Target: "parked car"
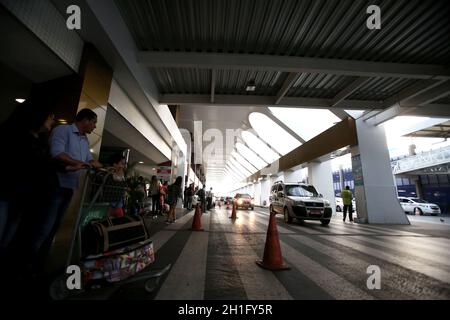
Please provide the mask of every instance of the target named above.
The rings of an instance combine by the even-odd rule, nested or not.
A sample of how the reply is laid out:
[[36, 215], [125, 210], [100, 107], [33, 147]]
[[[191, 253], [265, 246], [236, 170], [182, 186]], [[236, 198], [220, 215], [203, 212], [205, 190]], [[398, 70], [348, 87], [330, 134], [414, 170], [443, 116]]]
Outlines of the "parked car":
[[270, 203], [270, 209], [269, 207], [270, 213], [283, 214], [285, 223], [291, 223], [295, 218], [301, 221], [306, 220], [315, 220], [320, 221], [324, 225], [329, 225], [332, 214], [332, 209], [329, 201], [325, 199], [318, 192], [313, 185], [301, 183], [285, 183], [281, 181], [277, 181], [271, 188]]
[[417, 215], [425, 215], [423, 214], [437, 215], [441, 213], [440, 207], [436, 204], [430, 203], [422, 199], [409, 197], [398, 197], [400, 204], [405, 212], [405, 213], [409, 214], [409, 213]]
[[[336, 212], [342, 212], [343, 210], [343, 201], [342, 197], [335, 197], [336, 207]], [[352, 209], [354, 213], [356, 210], [356, 205], [354, 197], [352, 200]]]
[[236, 209], [241, 208], [245, 208], [247, 211], [250, 207], [252, 211], [253, 209], [254, 211], [254, 203], [252, 197], [248, 194], [241, 194], [239, 193], [235, 195], [234, 202], [236, 205]]

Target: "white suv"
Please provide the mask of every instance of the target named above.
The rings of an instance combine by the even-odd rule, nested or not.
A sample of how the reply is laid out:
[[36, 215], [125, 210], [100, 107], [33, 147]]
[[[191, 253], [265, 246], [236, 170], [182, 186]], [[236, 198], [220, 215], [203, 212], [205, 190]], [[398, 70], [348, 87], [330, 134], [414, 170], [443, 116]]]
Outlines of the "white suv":
[[441, 211], [438, 205], [434, 204], [418, 198], [398, 197], [400, 203], [405, 213], [413, 213], [416, 215], [425, 215], [423, 214], [437, 215], [441, 213]]
[[332, 209], [328, 200], [323, 199], [314, 186], [301, 183], [286, 183], [278, 181], [271, 187], [270, 206], [270, 212], [272, 212], [284, 215], [284, 221], [287, 223], [291, 223], [294, 217], [301, 221], [304, 220], [319, 220], [324, 225], [328, 225], [332, 215]]

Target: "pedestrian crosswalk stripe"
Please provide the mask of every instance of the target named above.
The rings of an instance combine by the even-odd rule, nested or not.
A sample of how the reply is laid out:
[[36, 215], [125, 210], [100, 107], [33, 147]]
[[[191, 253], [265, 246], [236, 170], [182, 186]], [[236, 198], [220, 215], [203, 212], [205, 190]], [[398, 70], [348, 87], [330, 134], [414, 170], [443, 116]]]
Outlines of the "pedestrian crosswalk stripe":
[[[361, 252], [368, 255], [372, 256], [403, 267], [426, 275], [430, 277], [446, 283], [450, 283], [450, 273], [434, 266], [428, 263], [419, 262], [411, 257], [402, 258], [397, 255], [365, 245], [356, 242], [347, 238], [339, 237], [335, 237], [334, 242]], [[324, 238], [324, 236], [319, 236]]]

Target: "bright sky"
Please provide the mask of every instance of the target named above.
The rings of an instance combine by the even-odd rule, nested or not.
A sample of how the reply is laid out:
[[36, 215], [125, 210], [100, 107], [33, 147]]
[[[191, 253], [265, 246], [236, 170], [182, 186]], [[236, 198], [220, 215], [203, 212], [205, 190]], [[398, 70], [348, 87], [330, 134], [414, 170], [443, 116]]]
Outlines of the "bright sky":
[[[441, 138], [420, 138], [402, 137], [403, 134], [411, 132], [411, 130], [415, 131], [419, 128], [425, 128], [430, 126], [448, 121], [448, 119], [442, 118], [435, 118], [431, 119], [427, 117], [399, 116], [389, 121], [384, 124], [389, 152], [391, 158], [408, 155], [409, 151], [409, 147], [412, 143], [416, 145], [416, 153], [423, 152], [440, 148], [450, 145], [450, 141], [446, 141]], [[351, 158], [350, 153], [346, 155], [332, 160], [332, 167], [333, 171], [338, 170], [340, 165], [347, 167], [351, 167]]]
[[402, 137], [403, 134], [411, 132], [411, 130], [416, 131], [418, 128], [423, 129], [432, 125], [442, 123], [448, 121], [447, 119], [440, 119], [438, 118], [432, 119], [425, 117], [403, 116], [399, 116], [389, 121], [384, 124], [389, 152], [391, 157], [397, 157], [409, 154], [409, 146], [412, 144], [416, 145], [416, 153], [435, 149], [450, 145], [450, 141], [446, 141], [441, 138], [422, 138]]

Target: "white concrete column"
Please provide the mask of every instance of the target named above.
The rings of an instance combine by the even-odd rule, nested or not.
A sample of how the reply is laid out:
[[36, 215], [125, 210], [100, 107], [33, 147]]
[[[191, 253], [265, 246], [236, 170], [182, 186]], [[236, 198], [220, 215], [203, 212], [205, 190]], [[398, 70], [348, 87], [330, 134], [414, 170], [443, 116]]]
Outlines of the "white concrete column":
[[319, 193], [323, 195], [324, 199], [328, 200], [334, 212], [335, 209], [335, 198], [333, 184], [332, 171], [331, 160], [324, 162], [316, 162], [308, 164], [308, 182], [313, 185]]
[[297, 170], [286, 170], [284, 173], [285, 182], [298, 182], [299, 180], [298, 181], [299, 176]]
[[307, 174], [307, 169], [305, 168], [298, 167], [290, 170], [286, 170], [284, 173], [285, 182], [292, 182], [296, 183], [306, 180]]
[[399, 203], [397, 196], [397, 190], [391, 168], [384, 127], [382, 126], [374, 126], [361, 120], [357, 120], [356, 123], [359, 146], [352, 148], [352, 167], [355, 186], [355, 195], [358, 217], [358, 221], [379, 224], [410, 224], [406, 216]]
[[261, 205], [261, 183], [259, 180], [255, 185], [255, 189], [254, 204], [257, 205]]
[[269, 206], [269, 202], [270, 192], [272, 186], [270, 183], [270, 179], [266, 178], [261, 181], [261, 205], [264, 206], [264, 202], [265, 200], [266, 204], [265, 206]]

